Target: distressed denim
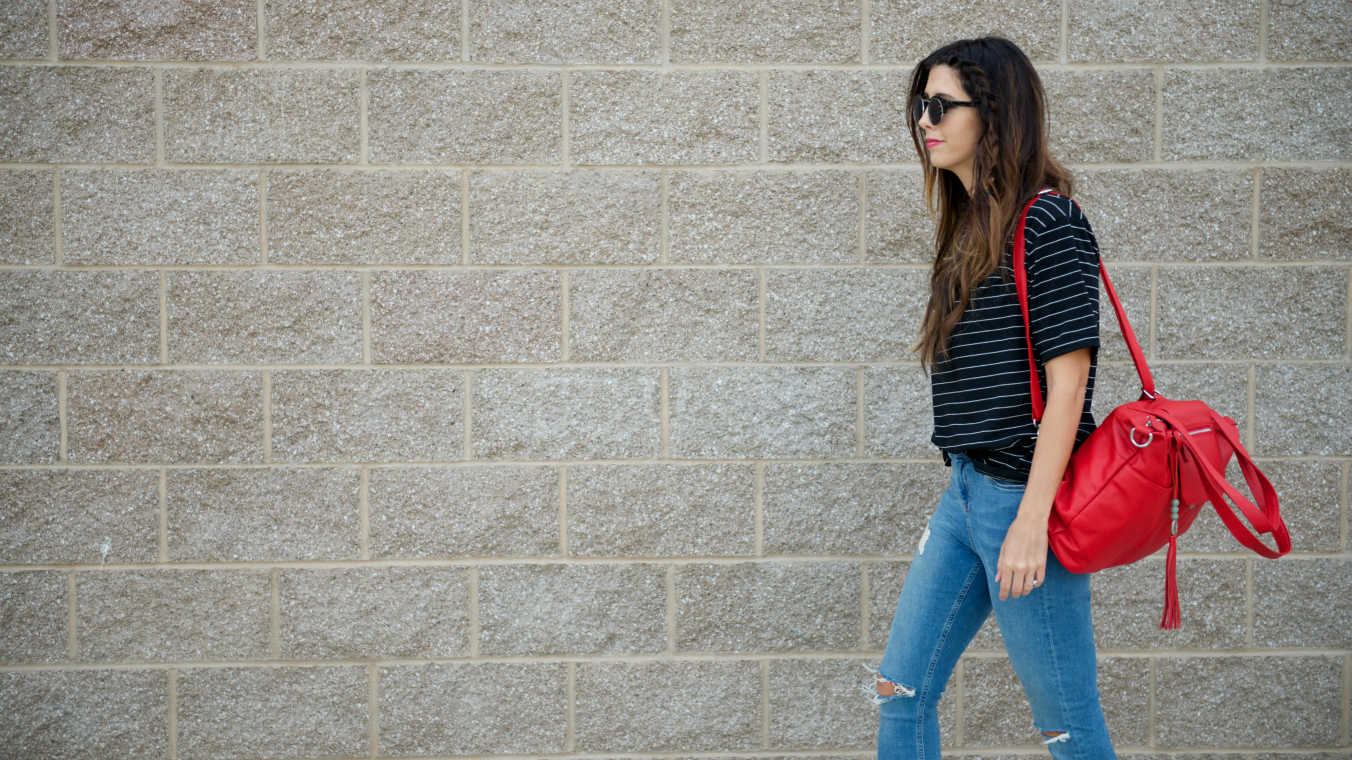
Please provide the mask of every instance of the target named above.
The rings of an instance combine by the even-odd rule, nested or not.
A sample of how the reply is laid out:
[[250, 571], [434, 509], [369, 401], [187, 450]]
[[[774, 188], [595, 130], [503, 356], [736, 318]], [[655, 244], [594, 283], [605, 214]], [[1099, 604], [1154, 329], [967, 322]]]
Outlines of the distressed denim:
[[[896, 695], [878, 696], [871, 679], [868, 689], [879, 709], [878, 760], [938, 760], [941, 748], [937, 704], [959, 658], [993, 609], [1011, 663], [1031, 703], [1033, 722], [1028, 736], [1043, 739], [1055, 760], [1107, 760], [1115, 758], [1100, 704], [1090, 603], [1090, 575], [1069, 573], [1049, 550], [1044, 581], [1028, 595], [1001, 601], [995, 577], [1000, 548], [1018, 509], [1026, 484], [994, 478], [976, 471], [967, 455], [953, 454], [951, 479], [915, 551], [896, 609], [883, 659], [876, 673], [896, 685]], [[1037, 731], [1067, 732], [1050, 739]], [[1023, 709], [1019, 704], [1008, 703], [1010, 713]]]

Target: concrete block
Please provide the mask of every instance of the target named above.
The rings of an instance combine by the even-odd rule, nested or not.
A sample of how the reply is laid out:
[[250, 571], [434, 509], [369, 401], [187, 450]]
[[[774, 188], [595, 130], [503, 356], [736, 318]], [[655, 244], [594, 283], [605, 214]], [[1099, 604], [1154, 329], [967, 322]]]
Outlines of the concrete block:
[[267, 181], [268, 259], [270, 263], [319, 265], [334, 264], [451, 265], [462, 262], [460, 171], [382, 171], [270, 170]]
[[470, 260], [477, 264], [542, 264], [546, 265], [653, 264], [660, 259], [662, 186], [660, 173], [650, 171], [572, 170], [525, 170], [517, 171], [473, 171], [469, 178], [469, 214]]
[[828, 264], [858, 262], [859, 179], [853, 172], [828, 170], [820, 171], [672, 171], [668, 180], [669, 258], [674, 263], [705, 264], [751, 264], [774, 263]]
[[[54, 264], [55, 246], [53, 172], [46, 170], [9, 170], [0, 172], [0, 264]], [[0, 25], [0, 52], [5, 48], [5, 33]]]
[[660, 373], [656, 368], [584, 369], [528, 370], [499, 369], [475, 371], [472, 375], [472, 425], [473, 457], [478, 459], [602, 459], [651, 458], [660, 454]]
[[1264, 168], [1261, 177], [1260, 253], [1264, 258], [1290, 260], [1307, 259], [1352, 259], [1352, 169], [1336, 169]]
[[67, 573], [53, 571], [0, 572], [0, 627], [5, 631], [0, 640], [0, 663], [20, 663], [59, 662], [68, 659], [68, 614]]
[[1165, 567], [1163, 562], [1149, 559], [1126, 566], [1108, 568], [1092, 575], [1091, 583], [1096, 646], [1102, 649], [1232, 649], [1246, 646], [1245, 566], [1241, 560], [1179, 559], [1177, 567], [1177, 580], [1183, 627], [1173, 630], [1159, 629], [1164, 607]]
[[759, 152], [759, 76], [753, 71], [697, 69], [668, 71], [630, 70], [579, 70], [569, 75], [570, 158], [576, 164], [636, 165], [641, 164], [727, 164], [756, 162]]
[[670, 446], [673, 456], [683, 458], [749, 458], [848, 457], [854, 452], [856, 405], [855, 371], [849, 368], [827, 367], [680, 367], [669, 370]]
[[202, 68], [166, 68], [162, 82], [164, 160], [177, 163], [352, 163], [359, 161], [359, 71], [352, 69], [288, 68]]
[[273, 372], [272, 401], [273, 458], [278, 461], [296, 462], [339, 461], [343, 462], [454, 461], [463, 459], [463, 375], [456, 370], [296, 370]]
[[942, 493], [949, 484], [951, 472], [941, 465], [922, 463], [841, 463], [837, 464], [768, 464], [764, 466], [763, 511], [764, 546], [766, 554], [901, 554], [913, 551]]
[[909, 72], [897, 70], [839, 69], [773, 70], [768, 72], [767, 156], [770, 162], [823, 164], [840, 163], [909, 163], [917, 160], [914, 143], [907, 128], [906, 114]]
[[413, 61], [460, 61], [461, 5], [443, 0], [405, 0], [376, 12], [367, 4], [353, 0], [317, 2], [313, 0], [274, 0], [266, 5], [267, 54], [270, 59], [305, 60], [332, 60], [386, 62]]
[[1059, 52], [1059, 29], [1061, 6], [1052, 0], [1022, 3], [1005, 0], [995, 3], [966, 0], [941, 6], [924, 6], [901, 0], [877, 0], [870, 3], [871, 34], [870, 41], [870, 61], [907, 63], [917, 62], [935, 49], [956, 39], [993, 35], [1009, 38], [1035, 61], [1054, 60]]
[[666, 566], [647, 564], [611, 565], [488, 565], [480, 568], [478, 597], [480, 653], [491, 656], [586, 654], [591, 655], [657, 654], [666, 650]]
[[207, 61], [243, 61], [257, 59], [258, 29], [256, 5], [248, 0], [220, 0], [210, 3], [197, 3], [186, 0], [119, 0], [103, 3], [66, 2], [57, 4], [57, 24], [60, 59]]
[[370, 537], [369, 547], [372, 558], [402, 558], [469, 556], [536, 556], [559, 554], [558, 497], [558, 472], [555, 468], [533, 467], [397, 468], [372, 468], [369, 478]]
[[[43, 469], [0, 469], [0, 563], [1, 564], [50, 564], [155, 562], [158, 555], [158, 472], [152, 469]], [[106, 542], [108, 554], [101, 552]]]
[[407, 270], [372, 273], [370, 287], [371, 359], [378, 363], [548, 362], [562, 359], [562, 284], [559, 272], [514, 269], [494, 271], [479, 270], [464, 272], [425, 270]]
[[[1136, 170], [1113, 169], [1075, 172], [1075, 198], [1088, 218], [1105, 261], [1227, 261], [1250, 259], [1254, 177], [1252, 170], [1176, 170], [1158, 169]], [[1119, 269], [1110, 267], [1110, 278]]]
[[937, 458], [941, 456], [939, 449], [929, 442], [933, 432], [933, 421], [931, 381], [918, 366], [898, 365], [867, 367], [864, 372], [864, 441], [867, 456]]
[[154, 75], [151, 67], [36, 66], [7, 66], [0, 70], [0, 123], [8, 125], [5, 141], [0, 141], [0, 162], [86, 163], [152, 163], [155, 159], [155, 108]]
[[761, 747], [761, 665], [755, 660], [702, 660], [698, 661], [582, 662], [576, 666], [575, 686], [576, 702], [575, 734], [577, 750], [585, 752], [652, 751], [699, 752], [753, 750]]
[[[1352, 396], [1346, 392], [1352, 385], [1352, 367], [1338, 364], [1264, 364], [1257, 365], [1255, 407], [1255, 441], [1249, 450], [1256, 456], [1308, 455], [1321, 456], [1352, 454]], [[1317, 410], [1317, 424], [1311, 424], [1311, 410]]]
[[5, 402], [0, 423], [0, 462], [12, 464], [45, 464], [57, 462], [60, 456], [61, 436], [58, 378], [55, 372], [8, 371], [0, 374], [0, 386]]
[[1352, 641], [1352, 563], [1344, 559], [1311, 558], [1299, 560], [1257, 561], [1254, 566], [1253, 581], [1254, 642], [1256, 646], [1286, 649], [1304, 647], [1347, 649]]
[[166, 470], [167, 542], [170, 562], [230, 562], [358, 559], [360, 555], [360, 474], [357, 468], [269, 468], [265, 469], [175, 468]]
[[36, 269], [10, 269], [0, 272], [0, 311], [7, 316], [0, 330], [0, 353], [9, 364], [146, 364], [159, 362], [159, 275], [152, 271], [73, 271]]
[[619, 556], [631, 557], [751, 555], [754, 550], [754, 472], [752, 466], [734, 464], [611, 466], [579, 465], [568, 467], [567, 544], [570, 556]]
[[15, 760], [122, 760], [127, 757], [162, 758], [169, 757], [168, 700], [168, 670], [25, 670], [0, 673], [0, 709], [6, 717], [0, 724], [0, 744], [6, 756]]
[[672, 63], [859, 63], [861, 59], [861, 5], [858, 1], [841, 3], [830, 0], [796, 0], [787, 4], [773, 0], [722, 0], [708, 3], [675, 2], [670, 9], [670, 42]]
[[[1040, 72], [1050, 113], [1049, 151], [1061, 161], [1093, 163], [1149, 161], [1153, 158], [1156, 84], [1154, 71], [1146, 69], [1075, 70]], [[1171, 113], [1166, 102], [1165, 114]], [[1166, 119], [1166, 132], [1171, 120]]]
[[67, 386], [68, 457], [72, 463], [238, 463], [261, 462], [263, 453], [262, 373], [216, 370], [101, 370], [68, 373]]
[[758, 355], [760, 311], [758, 275], [753, 269], [596, 269], [571, 271], [569, 291], [569, 359], [586, 362], [611, 361], [627, 362], [754, 361]]
[[77, 628], [79, 660], [85, 662], [147, 662], [263, 659], [269, 656], [271, 591], [268, 570], [134, 570], [110, 572], [92, 570], [76, 573]]
[[892, 361], [912, 358], [908, 348], [914, 341], [929, 294], [929, 273], [909, 270], [835, 267], [827, 269], [767, 269], [765, 298], [766, 356], [769, 361]]
[[[504, 70], [402, 70], [390, 68], [369, 71], [366, 78], [368, 104], [369, 161], [382, 164], [427, 163], [536, 164], [558, 163], [561, 157], [562, 82], [560, 72], [540, 69]], [[570, 77], [570, 92], [576, 95], [578, 73]]]
[[207, 364], [354, 363], [362, 361], [362, 275], [354, 271], [284, 271], [240, 270], [232, 271], [172, 271], [167, 276], [168, 341], [169, 361], [175, 363]]
[[676, 567], [676, 651], [684, 652], [796, 652], [857, 649], [860, 638], [861, 566], [856, 562], [747, 562], [732, 564], [687, 564]]
[[662, 11], [660, 6], [638, 0], [625, 0], [600, 6], [571, 4], [560, 0], [490, 0], [475, 5], [469, 19], [470, 60], [475, 62], [557, 64], [655, 64], [661, 62]]
[[1200, 6], [1186, 0], [1149, 0], [1139, 3], [1125, 4], [1104, 0], [1076, 0], [1069, 4], [1069, 60], [1074, 61], [1143, 61], [1166, 62], [1195, 61], [1257, 61], [1259, 52], [1259, 29], [1262, 10], [1260, 0], [1212, 0]]
[[898, 263], [930, 263], [934, 261], [935, 223], [926, 206], [923, 175], [916, 170], [872, 170], [865, 173], [867, 200], [865, 213], [866, 237], [865, 261], [869, 262]]

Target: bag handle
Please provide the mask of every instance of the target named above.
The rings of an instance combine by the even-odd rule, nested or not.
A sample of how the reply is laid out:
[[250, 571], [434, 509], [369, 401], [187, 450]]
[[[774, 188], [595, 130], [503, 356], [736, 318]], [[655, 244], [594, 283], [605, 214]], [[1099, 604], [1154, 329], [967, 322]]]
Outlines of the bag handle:
[[[1040, 426], [1040, 420], [1044, 412], [1044, 403], [1041, 391], [1033, 352], [1028, 302], [1028, 286], [1025, 268], [1025, 233], [1026, 217], [1032, 205], [1044, 194], [1050, 193], [1073, 200], [1063, 194], [1050, 189], [1041, 191], [1025, 205], [1017, 225], [1013, 253], [1014, 275], [1027, 339], [1030, 370], [1030, 381], [1034, 424]], [[1155, 389], [1152, 377], [1142, 350], [1131, 327], [1119, 298], [1109, 279], [1105, 264], [1100, 254], [1099, 259], [1100, 275], [1110, 298], [1120, 328], [1123, 334], [1142, 385], [1143, 393], [1154, 399]]]
[[[1155, 414], [1173, 427], [1177, 438], [1189, 449], [1195, 460], [1210, 502], [1228, 529], [1240, 544], [1266, 558], [1274, 559], [1290, 552], [1291, 546], [1289, 534], [1280, 515], [1277, 495], [1269, 480], [1255, 465], [1251, 456], [1239, 441], [1236, 431], [1232, 429], [1233, 421], [1209, 409], [1212, 430], [1223, 436], [1233, 449], [1246, 482], [1258, 503], [1257, 507], [1229, 484], [1225, 477], [1193, 443], [1185, 428], [1167, 412], [1155, 409]], [[1277, 547], [1275, 551], [1264, 544], [1238, 519], [1221, 496], [1227, 497], [1247, 517], [1257, 534], [1272, 534]]]

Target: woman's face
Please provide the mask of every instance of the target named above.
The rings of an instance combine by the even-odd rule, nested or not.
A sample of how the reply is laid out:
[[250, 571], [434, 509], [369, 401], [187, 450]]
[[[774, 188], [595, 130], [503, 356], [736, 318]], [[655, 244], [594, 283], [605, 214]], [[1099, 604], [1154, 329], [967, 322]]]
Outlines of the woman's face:
[[[918, 122], [933, 166], [955, 172], [970, 192], [973, 166], [981, 133], [981, 123], [978, 109], [971, 107], [959, 106], [946, 109], [939, 124], [931, 124], [928, 107]], [[924, 92], [926, 98], [937, 96], [947, 100], [967, 101], [971, 99], [963, 87], [955, 70], [941, 63], [930, 70]]]

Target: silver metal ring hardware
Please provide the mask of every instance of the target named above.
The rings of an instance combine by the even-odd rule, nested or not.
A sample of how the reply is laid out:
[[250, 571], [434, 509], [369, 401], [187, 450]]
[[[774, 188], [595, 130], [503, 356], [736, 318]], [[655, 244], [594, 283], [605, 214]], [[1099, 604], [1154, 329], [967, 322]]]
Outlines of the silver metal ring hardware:
[[1152, 442], [1154, 433], [1153, 431], [1149, 432], [1149, 436], [1144, 443], [1138, 443], [1135, 437], [1135, 427], [1133, 427], [1129, 433], [1129, 437], [1133, 445], [1139, 448], [1144, 448]]

